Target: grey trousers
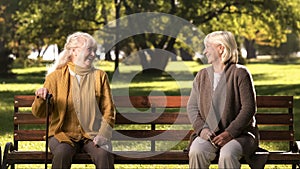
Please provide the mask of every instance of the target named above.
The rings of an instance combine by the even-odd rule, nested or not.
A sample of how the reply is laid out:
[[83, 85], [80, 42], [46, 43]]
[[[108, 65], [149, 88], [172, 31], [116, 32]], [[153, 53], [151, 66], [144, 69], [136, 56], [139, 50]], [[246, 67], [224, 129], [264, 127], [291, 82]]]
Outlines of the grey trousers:
[[[218, 149], [212, 146], [210, 142], [199, 137], [197, 137], [192, 143], [190, 148], [189, 155], [189, 167], [192, 169], [208, 169], [211, 163], [211, 161], [215, 159], [218, 151]], [[241, 167], [241, 165], [239, 161], [243, 155], [243, 151], [241, 145], [237, 141], [233, 139], [222, 147], [220, 150], [220, 153], [218, 167], [221, 169], [233, 169], [231, 168], [237, 169]]]
[[99, 147], [94, 146], [94, 145], [92, 141], [88, 141], [87, 143], [79, 142], [80, 143], [72, 142], [76, 145], [74, 147], [66, 143], [60, 143], [55, 137], [51, 137], [50, 139], [49, 137], [49, 148], [53, 155], [52, 164], [52, 169], [70, 169], [72, 164], [72, 159], [75, 154], [80, 151], [88, 153], [90, 155], [93, 162], [96, 166], [97, 169], [114, 169], [113, 154]]

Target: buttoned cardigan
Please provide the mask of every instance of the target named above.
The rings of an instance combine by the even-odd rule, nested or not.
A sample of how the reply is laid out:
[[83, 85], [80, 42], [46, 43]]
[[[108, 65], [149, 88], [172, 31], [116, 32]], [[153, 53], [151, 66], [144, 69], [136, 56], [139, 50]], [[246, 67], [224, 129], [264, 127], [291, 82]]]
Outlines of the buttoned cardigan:
[[[220, 99], [225, 99], [225, 104], [219, 124], [220, 132], [227, 130], [230, 135], [240, 143], [243, 148], [243, 153], [250, 156], [258, 147], [259, 134], [255, 118], [256, 108], [256, 96], [254, 87], [252, 77], [247, 68], [244, 66], [237, 64], [227, 63], [224, 70], [226, 81], [225, 85], [226, 95]], [[191, 142], [197, 135], [198, 137], [205, 124], [205, 120], [208, 115], [212, 100], [213, 78], [213, 70], [212, 65], [208, 67], [200, 70], [197, 74], [193, 82], [193, 85], [187, 107], [187, 111], [189, 115], [193, 114], [197, 114], [196, 120], [193, 121], [194, 134], [192, 135]]]
[[[67, 65], [61, 68], [56, 70], [47, 76], [44, 83], [44, 87], [48, 89], [53, 96], [51, 102], [51, 122], [49, 128], [49, 136], [55, 136], [59, 141], [68, 143], [73, 145], [70, 139], [62, 129], [63, 123], [64, 125], [67, 109], [67, 101], [69, 96], [70, 86], [70, 80], [71, 80], [69, 71]], [[100, 110], [102, 114], [102, 119], [106, 121], [105, 125], [101, 125], [98, 133], [109, 139], [111, 138], [112, 132], [112, 128], [115, 122], [115, 108], [113, 103], [109, 81], [107, 75], [103, 70], [95, 69], [96, 85], [95, 89], [97, 102], [99, 106]], [[45, 111], [46, 105], [46, 101], [41, 98], [36, 97], [32, 105], [32, 112], [34, 116], [39, 117], [45, 117], [46, 115]], [[85, 137], [91, 139], [87, 133], [83, 133]]]

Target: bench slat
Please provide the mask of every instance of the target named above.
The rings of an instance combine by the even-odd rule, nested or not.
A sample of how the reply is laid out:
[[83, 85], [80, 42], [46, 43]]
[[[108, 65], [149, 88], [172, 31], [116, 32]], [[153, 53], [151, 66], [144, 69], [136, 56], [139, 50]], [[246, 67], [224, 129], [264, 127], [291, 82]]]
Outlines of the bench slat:
[[[116, 124], [175, 124], [190, 124], [190, 122], [187, 114], [185, 113], [173, 112], [165, 112], [160, 114], [158, 113], [117, 113]], [[257, 114], [256, 115], [257, 124], [268, 125], [292, 125], [293, 123], [293, 116], [289, 114], [274, 114], [270, 113], [266, 114], [259, 114], [261, 113]], [[45, 124], [46, 121], [45, 118], [37, 118], [32, 115], [33, 114], [26, 112], [28, 113], [16, 113], [14, 116], [14, 124]]]
[[257, 96], [257, 107], [264, 108], [293, 108], [293, 96], [261, 96]]
[[[140, 141], [145, 140], [176, 141], [180, 138], [183, 140], [189, 140], [189, 135], [190, 135], [192, 131], [188, 130], [114, 130], [112, 140], [138, 140]], [[14, 133], [15, 140], [20, 141], [44, 141], [45, 131], [46, 130], [16, 130]]]
[[33, 95], [18, 95], [14, 97], [14, 106], [17, 107], [31, 107], [32, 104], [34, 100], [35, 96]]
[[274, 114], [269, 113], [267, 114], [263, 114], [257, 113], [255, 117], [256, 117], [257, 124], [266, 125], [293, 125], [293, 115], [289, 114]]
[[46, 132], [45, 130], [15, 130], [14, 133], [14, 139], [17, 141], [45, 141], [44, 136], [45, 138]]
[[[190, 124], [187, 114], [183, 113], [173, 112], [165, 112], [161, 114], [155, 113], [117, 113], [116, 122], [116, 124], [175, 124]], [[45, 124], [47, 119], [43, 118], [37, 118], [30, 113], [26, 112], [27, 113], [16, 113], [14, 116], [14, 123], [15, 125], [22, 124]]]
[[170, 112], [165, 112], [160, 114], [158, 113], [119, 113], [117, 114], [116, 123], [119, 124], [175, 124], [190, 124], [190, 122], [187, 114], [186, 113]]
[[[189, 135], [193, 132], [190, 130], [114, 130], [113, 132], [113, 136], [112, 140], [151, 140], [170, 141], [174, 141], [179, 140], [179, 138], [182, 140], [189, 140]], [[274, 130], [275, 131], [267, 130], [260, 130], [260, 140], [269, 141], [293, 141], [294, 137], [293, 138], [293, 133], [287, 130], [282, 131]], [[45, 131], [46, 130], [16, 130], [14, 133], [15, 140], [20, 141], [44, 141]]]
[[32, 115], [32, 113], [16, 113], [14, 116], [14, 123], [15, 125], [22, 124], [45, 124], [46, 122], [46, 118], [38, 118]]
[[[114, 96], [114, 101], [116, 105], [116, 106], [125, 107], [131, 107], [132, 103], [135, 107], [142, 107], [149, 108], [151, 104], [154, 106], [161, 107], [165, 107], [165, 106], [167, 102], [167, 107], [171, 108], [174, 107], [185, 107], [188, 100], [189, 96], [167, 96], [167, 100], [166, 102], [161, 100], [161, 99], [165, 100], [165, 96], [130, 96], [130, 103], [128, 97], [129, 96]], [[273, 108], [292, 108], [293, 106], [293, 96], [257, 96], [257, 106], [262, 108], [263, 107], [268, 108], [272, 107]], [[31, 107], [34, 97], [33, 95], [17, 95], [13, 98], [15, 98], [15, 107]]]
[[292, 132], [291, 134], [291, 131], [285, 130], [286, 131], [281, 131], [275, 130], [277, 131], [266, 130], [268, 131], [264, 130], [261, 130], [259, 131], [260, 135], [260, 140], [269, 141], [294, 141], [294, 137]]
[[186, 107], [188, 100], [189, 96], [166, 96], [168, 97], [160, 96], [130, 96], [130, 98], [127, 96], [115, 96], [114, 98], [114, 102], [117, 108], [120, 107], [129, 107], [144, 108], [157, 107], [157, 108], [161, 107], [166, 108], [171, 108]]
[[193, 132], [190, 130], [118, 130], [114, 132], [113, 133], [113, 139], [111, 140], [148, 140], [169, 141], [188, 140], [189, 140], [189, 135]]

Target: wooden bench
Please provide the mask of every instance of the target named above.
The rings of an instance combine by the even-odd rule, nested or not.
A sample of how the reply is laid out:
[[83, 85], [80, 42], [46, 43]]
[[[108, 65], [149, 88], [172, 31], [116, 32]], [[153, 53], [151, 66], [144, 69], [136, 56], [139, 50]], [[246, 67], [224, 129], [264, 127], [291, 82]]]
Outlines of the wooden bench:
[[[188, 164], [188, 153], [182, 150], [187, 146], [190, 134], [192, 133], [191, 126], [186, 113], [186, 104], [189, 96], [132, 96], [129, 98], [125, 96], [115, 96], [114, 100], [118, 111], [116, 119], [116, 124], [112, 139], [113, 145], [113, 152], [115, 155], [115, 164]], [[258, 111], [256, 118], [259, 125], [262, 145], [278, 144], [284, 147], [283, 150], [268, 152], [256, 152], [257, 155], [268, 156], [267, 164], [292, 164], [293, 168], [299, 167], [300, 155], [295, 140], [293, 122], [293, 96], [257, 96], [257, 103]], [[19, 150], [19, 144], [23, 141], [44, 141], [45, 132], [45, 128], [37, 127], [25, 127], [32, 124], [45, 126], [45, 119], [41, 118], [35, 118], [31, 113], [30, 108], [35, 96], [23, 95], [15, 96], [13, 123], [14, 125], [14, 131], [13, 142], [6, 143], [2, 163], [3, 161], [2, 169], [7, 169], [10, 165], [12, 169], [15, 164], [43, 164], [45, 161], [45, 151], [41, 150], [37, 151], [33, 150]], [[74, 156], [73, 164], [88, 164], [92, 162], [88, 155], [84, 153], [79, 153]], [[50, 151], [47, 162], [51, 163], [52, 156]], [[218, 163], [216, 159], [213, 163]], [[246, 163], [242, 159], [241, 163]]]

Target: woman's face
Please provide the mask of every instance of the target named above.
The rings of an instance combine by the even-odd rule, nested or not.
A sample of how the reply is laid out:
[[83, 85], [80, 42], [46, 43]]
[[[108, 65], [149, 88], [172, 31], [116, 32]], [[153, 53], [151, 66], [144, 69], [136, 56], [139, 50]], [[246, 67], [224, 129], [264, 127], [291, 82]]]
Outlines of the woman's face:
[[210, 64], [217, 62], [221, 62], [221, 56], [222, 52], [221, 45], [214, 44], [209, 42], [208, 41], [205, 45], [204, 55], [207, 57], [209, 65]]
[[74, 64], [75, 64], [82, 67], [87, 68], [91, 67], [92, 64], [96, 56], [96, 49], [92, 47], [90, 46], [92, 45], [86, 45], [88, 46], [83, 45], [83, 46], [75, 48], [74, 51], [73, 56], [73, 60]]

